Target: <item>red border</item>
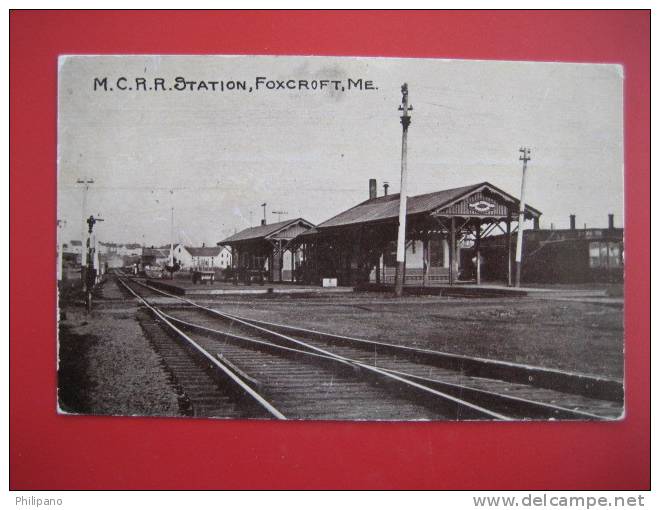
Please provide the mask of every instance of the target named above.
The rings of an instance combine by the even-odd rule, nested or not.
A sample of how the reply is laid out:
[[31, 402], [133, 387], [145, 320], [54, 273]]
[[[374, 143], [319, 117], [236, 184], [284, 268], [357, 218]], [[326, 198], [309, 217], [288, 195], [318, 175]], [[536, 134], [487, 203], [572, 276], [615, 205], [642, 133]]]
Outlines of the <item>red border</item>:
[[[650, 14], [645, 11], [558, 12], [326, 12], [78, 12], [20, 11], [10, 13], [10, 121], [11, 143], [10, 170], [11, 371], [10, 380], [10, 487], [15, 489], [264, 488], [642, 489], [650, 487], [650, 247]], [[55, 274], [51, 246], [55, 246], [57, 55], [66, 53], [289, 54], [388, 56], [622, 63], [625, 67], [626, 259], [626, 357], [628, 414], [624, 422], [608, 424], [499, 424], [455, 423], [408, 424], [216, 422], [211, 420], [63, 417], [55, 415]]]

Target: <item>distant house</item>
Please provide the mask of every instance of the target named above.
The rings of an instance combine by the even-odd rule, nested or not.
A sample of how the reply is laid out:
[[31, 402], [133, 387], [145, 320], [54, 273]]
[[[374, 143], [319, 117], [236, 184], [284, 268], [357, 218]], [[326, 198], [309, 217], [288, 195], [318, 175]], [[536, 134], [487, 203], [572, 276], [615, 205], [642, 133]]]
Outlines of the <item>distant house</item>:
[[141, 259], [140, 261], [143, 268], [148, 266], [153, 267], [157, 266], [162, 267], [169, 263], [169, 259], [170, 255], [169, 249], [161, 248], [153, 248], [155, 247], [148, 248], [144, 247], [146, 248], [142, 248]]
[[191, 267], [193, 262], [192, 257], [186, 246], [180, 243], [173, 246], [175, 247], [173, 249], [174, 258], [180, 265], [182, 269], [187, 269]]
[[123, 252], [119, 254], [126, 256], [140, 256], [142, 252], [142, 246], [137, 243], [130, 243], [122, 245]]
[[71, 265], [80, 265], [82, 260], [82, 242], [78, 240], [73, 240], [68, 243], [62, 243], [62, 262]]
[[179, 263], [182, 269], [197, 268], [218, 268], [223, 269], [231, 265], [231, 253], [225, 246], [218, 246], [206, 247], [208, 246], [196, 247], [186, 246], [182, 244], [177, 244], [174, 248], [174, 257]]
[[72, 253], [80, 255], [82, 254], [83, 250], [82, 242], [79, 240], [72, 240], [67, 246], [66, 242], [63, 246], [63, 251], [66, 253]]
[[79, 241], [71, 241], [67, 243], [62, 243], [62, 263], [70, 265], [80, 265], [82, 262], [82, 243]]
[[102, 254], [114, 255], [130, 257], [139, 256], [142, 254], [142, 245], [135, 243], [121, 244], [110, 242], [99, 242], [98, 245], [99, 252]]

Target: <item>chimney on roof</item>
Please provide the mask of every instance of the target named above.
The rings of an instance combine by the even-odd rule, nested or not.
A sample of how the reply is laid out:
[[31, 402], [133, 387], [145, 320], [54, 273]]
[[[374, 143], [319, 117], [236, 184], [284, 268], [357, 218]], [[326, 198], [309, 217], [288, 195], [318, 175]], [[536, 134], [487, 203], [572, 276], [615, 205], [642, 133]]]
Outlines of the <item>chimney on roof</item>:
[[576, 215], [572, 214], [570, 216], [570, 230], [575, 230], [576, 228]]
[[387, 196], [388, 194], [389, 182], [385, 181], [384, 180], [383, 186], [384, 192], [384, 196]]
[[265, 226], [266, 224], [266, 219], [262, 219], [261, 222], [261, 226]]
[[533, 229], [535, 230], [539, 230], [540, 228], [540, 219], [538, 216], [533, 218]]
[[203, 247], [205, 247], [205, 243], [203, 241], [202, 246]]
[[377, 183], [376, 179], [371, 178], [373, 179], [369, 179], [369, 199], [371, 200], [377, 198]]
[[614, 214], [610, 214], [612, 213], [608, 214], [608, 228], [611, 230], [615, 229], [614, 228]]

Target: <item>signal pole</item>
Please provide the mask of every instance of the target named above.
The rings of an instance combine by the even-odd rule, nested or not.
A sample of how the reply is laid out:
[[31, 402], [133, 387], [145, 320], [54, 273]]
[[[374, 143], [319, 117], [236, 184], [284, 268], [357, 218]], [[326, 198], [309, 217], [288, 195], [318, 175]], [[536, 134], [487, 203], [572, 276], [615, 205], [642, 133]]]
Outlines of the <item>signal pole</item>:
[[81, 250], [81, 277], [84, 284], [86, 280], [86, 275], [85, 275], [87, 264], [87, 259], [86, 251], [89, 247], [89, 244], [87, 236], [86, 220], [87, 204], [87, 196], [89, 189], [89, 185], [94, 183], [93, 179], [84, 177], [86, 178], [77, 179], [76, 183], [84, 185], [83, 188], [82, 213]]
[[530, 155], [531, 151], [528, 147], [522, 147], [518, 150], [521, 154], [519, 158], [523, 163], [521, 189], [519, 212], [518, 227], [516, 249], [516, 255], [515, 259], [516, 263], [516, 275], [515, 286], [520, 287], [522, 256], [522, 250], [524, 230], [525, 210], [525, 191], [527, 162], [531, 159]]
[[401, 117], [402, 131], [401, 172], [399, 220], [397, 247], [395, 282], [395, 296], [400, 297], [403, 293], [404, 273], [405, 269], [406, 231], [407, 195], [407, 134], [411, 119], [409, 112], [413, 109], [408, 103], [408, 86], [406, 82], [401, 86], [402, 98], [402, 103], [398, 108], [402, 113]]
[[90, 244], [90, 240], [93, 232], [93, 228], [96, 223], [100, 221], [104, 221], [102, 218], [91, 215], [84, 221], [88, 226], [87, 250], [83, 258], [87, 259], [87, 270], [85, 273], [85, 295], [86, 309], [88, 313], [91, 312], [92, 304], [92, 290], [96, 282], [96, 271], [94, 267], [94, 258], [95, 252]]

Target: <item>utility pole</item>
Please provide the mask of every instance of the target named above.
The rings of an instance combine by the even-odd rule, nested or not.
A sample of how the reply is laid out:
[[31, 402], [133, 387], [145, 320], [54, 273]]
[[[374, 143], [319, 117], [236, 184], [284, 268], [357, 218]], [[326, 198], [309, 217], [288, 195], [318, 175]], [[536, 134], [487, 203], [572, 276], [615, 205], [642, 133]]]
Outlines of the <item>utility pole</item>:
[[170, 190], [171, 200], [171, 218], [170, 241], [170, 254], [169, 259], [170, 275], [170, 279], [174, 280], [173, 279], [174, 265], [174, 254], [173, 250], [174, 246], [174, 199], [173, 201], [174, 190], [172, 189]]
[[402, 96], [402, 103], [398, 108], [402, 113], [401, 117], [402, 131], [401, 172], [399, 219], [397, 246], [395, 282], [395, 296], [400, 297], [403, 293], [404, 274], [405, 268], [406, 232], [407, 196], [407, 134], [411, 119], [409, 112], [413, 109], [408, 103], [408, 87], [406, 82], [401, 88]]
[[84, 285], [86, 281], [86, 267], [87, 269], [86, 250], [90, 247], [87, 238], [86, 222], [87, 202], [87, 196], [89, 189], [89, 185], [94, 183], [93, 179], [85, 177], [81, 179], [77, 179], [76, 183], [83, 185], [82, 213], [81, 218], [82, 218], [81, 245], [81, 278]]
[[281, 216], [284, 214], [288, 214], [288, 212], [287, 211], [283, 211], [280, 210], [276, 211], [272, 211], [273, 214], [277, 214], [278, 216], [278, 222], [282, 221], [281, 220]]
[[516, 275], [515, 286], [520, 287], [521, 270], [522, 262], [522, 251], [524, 231], [525, 209], [525, 193], [526, 175], [527, 163], [531, 158], [530, 154], [531, 150], [527, 147], [522, 147], [518, 150], [521, 154], [519, 160], [523, 162], [521, 189], [519, 212], [518, 227], [516, 249], [516, 255], [515, 259], [516, 263]]
[[173, 244], [174, 246], [174, 208], [172, 205], [171, 210], [171, 230], [170, 235], [171, 239], [170, 246], [170, 266], [174, 266]]
[[57, 270], [57, 280], [60, 281], [63, 279], [63, 243], [64, 239], [63, 234], [63, 229], [66, 225], [66, 220], [57, 220], [58, 232], [58, 247]]

